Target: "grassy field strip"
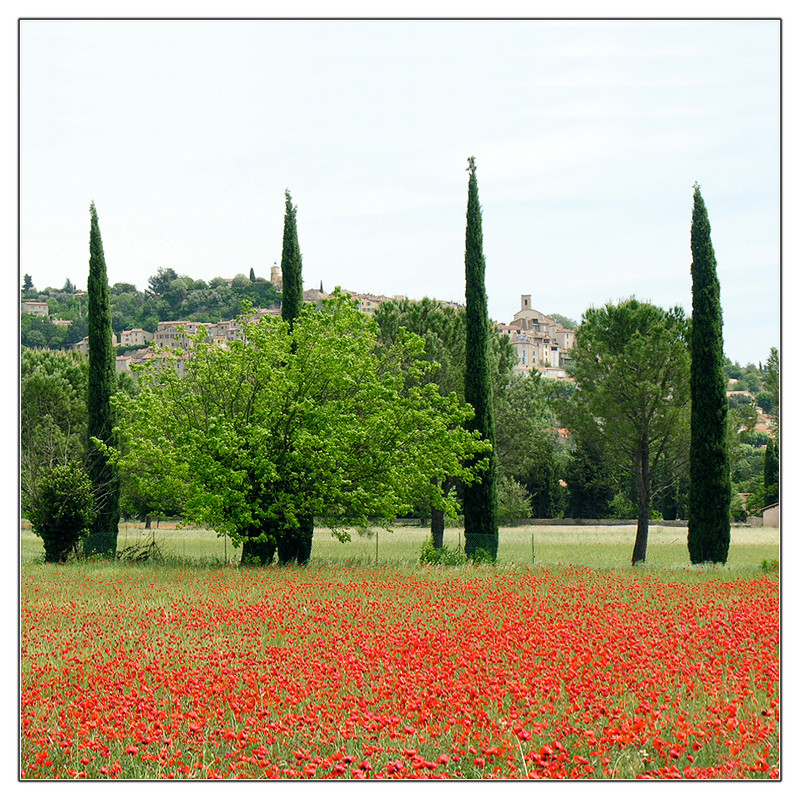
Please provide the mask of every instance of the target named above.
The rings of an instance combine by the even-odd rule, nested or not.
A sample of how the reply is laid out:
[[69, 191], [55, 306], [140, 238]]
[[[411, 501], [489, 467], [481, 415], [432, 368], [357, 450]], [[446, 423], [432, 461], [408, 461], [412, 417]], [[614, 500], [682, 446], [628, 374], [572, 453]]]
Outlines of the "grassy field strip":
[[[635, 526], [608, 527], [604, 526], [522, 526], [501, 529], [498, 563], [502, 565], [554, 565], [558, 564], [609, 568], [629, 566], [635, 532]], [[312, 560], [324, 563], [378, 563], [412, 565], [418, 563], [420, 550], [430, 531], [420, 527], [398, 527], [391, 531], [374, 528], [367, 532], [351, 531], [351, 542], [342, 543], [332, 537], [327, 529], [315, 530]], [[160, 523], [157, 529], [145, 531], [141, 523], [123, 523], [120, 527], [118, 551], [147, 542], [152, 536], [165, 559], [214, 563], [238, 563], [241, 551], [212, 531], [190, 528], [177, 528], [174, 523]], [[758, 569], [764, 559], [779, 559], [779, 530], [775, 528], [741, 528], [732, 528], [728, 569]], [[647, 566], [658, 568], [683, 568], [689, 565], [685, 528], [660, 527], [655, 525], [650, 529]], [[21, 558], [23, 563], [43, 557], [42, 543], [26, 526], [21, 532]], [[445, 531], [445, 545], [452, 549], [463, 546], [463, 531], [451, 527]]]

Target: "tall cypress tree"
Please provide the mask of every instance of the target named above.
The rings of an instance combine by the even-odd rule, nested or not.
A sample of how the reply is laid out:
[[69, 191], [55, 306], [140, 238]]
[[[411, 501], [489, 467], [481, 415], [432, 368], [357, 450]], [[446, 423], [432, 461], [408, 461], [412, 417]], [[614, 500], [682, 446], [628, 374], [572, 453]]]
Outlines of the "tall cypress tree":
[[88, 554], [96, 553], [113, 556], [116, 551], [119, 517], [119, 481], [114, 467], [92, 441], [95, 438], [105, 443], [112, 443], [113, 418], [110, 399], [116, 388], [116, 362], [112, 339], [112, 327], [106, 264], [96, 210], [93, 201], [90, 206], [90, 252], [88, 286], [88, 335], [89, 357], [88, 398], [88, 434], [87, 467], [98, 505], [98, 514], [91, 532], [84, 542], [84, 551]]
[[[255, 535], [244, 543], [242, 561], [244, 565], [257, 557], [261, 565], [272, 562], [277, 545], [279, 562], [306, 564], [310, 558], [314, 524], [313, 517], [303, 517], [298, 520], [298, 526], [290, 526], [281, 520], [274, 520], [264, 541]], [[293, 329], [294, 321], [300, 314], [303, 302], [302, 261], [297, 233], [296, 214], [297, 208], [293, 204], [288, 188], [285, 193], [285, 211], [281, 262], [282, 290], [281, 317]]]
[[720, 292], [707, 212], [699, 187], [695, 184], [691, 236], [692, 266], [691, 401], [690, 487], [689, 496], [688, 545], [690, 559], [693, 564], [706, 562], [723, 563], [727, 561], [730, 539], [731, 482], [727, 432], [727, 377], [723, 369], [723, 343]]
[[465, 399], [475, 411], [474, 417], [468, 424], [492, 444], [492, 451], [483, 457], [487, 463], [480, 480], [464, 487], [463, 502], [465, 533], [465, 550], [468, 556], [474, 556], [477, 550], [485, 550], [496, 560], [498, 547], [497, 490], [497, 469], [492, 394], [488, 354], [489, 324], [485, 286], [485, 263], [483, 251], [482, 220], [474, 157], [469, 157], [469, 176], [465, 253], [466, 299], [466, 334]]
[[302, 262], [298, 239], [296, 217], [297, 207], [292, 204], [291, 194], [287, 188], [285, 195], [285, 211], [282, 250], [281, 264], [282, 280], [282, 298], [281, 313], [282, 319], [288, 323], [291, 330], [295, 319], [299, 316], [303, 301]]
[[[302, 258], [299, 246], [296, 216], [297, 208], [292, 202], [291, 194], [287, 188], [285, 192], [285, 210], [281, 265], [283, 280], [281, 313], [282, 319], [288, 323], [291, 331], [293, 329], [294, 321], [300, 314], [303, 304]], [[284, 530], [278, 542], [279, 559], [283, 563], [295, 561], [299, 564], [306, 564], [310, 558], [314, 526], [313, 516], [299, 518], [299, 530]]]

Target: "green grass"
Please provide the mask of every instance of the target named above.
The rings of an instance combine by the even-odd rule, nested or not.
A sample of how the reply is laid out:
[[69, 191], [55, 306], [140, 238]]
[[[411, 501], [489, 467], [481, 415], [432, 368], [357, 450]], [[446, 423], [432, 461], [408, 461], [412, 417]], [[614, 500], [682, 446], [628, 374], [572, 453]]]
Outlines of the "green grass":
[[[572, 565], [604, 569], [629, 567], [635, 534], [635, 526], [525, 526], [501, 529], [498, 556], [498, 566], [529, 565], [547, 566]], [[351, 530], [351, 541], [343, 543], [338, 541], [324, 527], [315, 531], [311, 561], [321, 565], [350, 564], [387, 564], [412, 567], [418, 564], [422, 544], [430, 535], [427, 528], [400, 526], [390, 531], [374, 528], [367, 532]], [[165, 562], [180, 564], [212, 564], [239, 563], [241, 551], [212, 531], [193, 528], [177, 528], [174, 523], [160, 523], [158, 528], [145, 532], [141, 523], [121, 523], [117, 551], [154, 540]], [[729, 559], [725, 567], [703, 567], [695, 569], [718, 571], [761, 571], [763, 563], [779, 559], [779, 536], [777, 528], [736, 528], [732, 529]], [[660, 527], [654, 524], [650, 529], [646, 569], [665, 570], [682, 570], [689, 567], [685, 528]], [[43, 560], [42, 541], [24, 524], [21, 533], [21, 559], [23, 564]], [[450, 528], [445, 531], [445, 544], [453, 550], [463, 545], [463, 530]]]

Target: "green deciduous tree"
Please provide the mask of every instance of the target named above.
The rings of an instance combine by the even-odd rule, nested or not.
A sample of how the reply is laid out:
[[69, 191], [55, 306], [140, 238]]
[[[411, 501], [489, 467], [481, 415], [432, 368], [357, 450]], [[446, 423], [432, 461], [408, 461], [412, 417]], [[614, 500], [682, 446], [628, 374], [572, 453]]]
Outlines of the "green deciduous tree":
[[692, 266], [691, 397], [691, 430], [688, 544], [690, 559], [693, 564], [707, 562], [726, 563], [730, 542], [730, 520], [731, 486], [727, 415], [728, 403], [726, 392], [727, 378], [724, 369], [722, 318], [719, 285], [707, 211], [699, 187], [695, 184], [691, 234]]
[[23, 349], [20, 362], [20, 460], [21, 498], [23, 513], [27, 514], [38, 505], [38, 487], [44, 473], [56, 466], [82, 462], [85, 456], [87, 441], [87, 409], [88, 359], [81, 353]]
[[[429, 298], [417, 301], [405, 299], [385, 301], [375, 311], [374, 318], [378, 326], [383, 346], [395, 346], [402, 331], [414, 333], [424, 339], [424, 358], [436, 367], [422, 376], [423, 382], [435, 383], [442, 394], [455, 393], [460, 400], [464, 400], [466, 309], [456, 309]], [[506, 336], [491, 330], [489, 345], [489, 367], [495, 399], [503, 390], [512, 376], [515, 354]], [[444, 507], [422, 505], [430, 511], [432, 540], [434, 549], [442, 547], [445, 526]], [[456, 486], [455, 477], [448, 477], [440, 488], [445, 496]]]
[[139, 379], [140, 391], [135, 397], [118, 395], [121, 442], [113, 457], [137, 481], [137, 490], [152, 498], [165, 480], [181, 494], [184, 518], [229, 535], [237, 546], [254, 539], [275, 549], [283, 562], [292, 549], [285, 532], [298, 531], [301, 519], [318, 516], [345, 537], [344, 526], [374, 519], [392, 519], [409, 506], [431, 480], [466, 473], [461, 463], [486, 447], [462, 426], [470, 410], [451, 396], [443, 397], [433, 384], [406, 386], [406, 376], [398, 365], [411, 363], [421, 373], [430, 367], [423, 359], [421, 339], [407, 334], [390, 353], [378, 347], [377, 326], [338, 292], [318, 310], [306, 305], [290, 330], [287, 322], [272, 316], [247, 325], [247, 341], [234, 341], [226, 348], [197, 341], [182, 379], [165, 359], [147, 366]]
[[523, 486], [531, 496], [531, 509], [533, 516], [545, 518], [558, 517], [562, 510], [560, 481], [567, 457], [563, 450], [563, 441], [557, 431], [558, 427], [546, 380], [537, 371], [526, 374], [513, 376], [495, 397], [494, 408], [498, 473], [500, 477], [512, 478]]
[[97, 503], [97, 514], [90, 534], [84, 542], [85, 552], [113, 555], [116, 551], [119, 517], [119, 481], [114, 467], [97, 442], [107, 445], [113, 444], [113, 428], [114, 422], [110, 399], [116, 390], [116, 362], [112, 339], [112, 329], [106, 264], [95, 205], [90, 205], [90, 255], [88, 285], [88, 326], [89, 348], [88, 397], [88, 437], [87, 464]]
[[609, 515], [612, 501], [616, 493], [612, 464], [606, 455], [604, 439], [599, 431], [585, 429], [575, 437], [575, 445], [570, 457], [565, 476], [567, 487], [567, 517], [579, 519], [603, 519]]
[[668, 311], [632, 298], [619, 304], [590, 309], [585, 313], [577, 334], [577, 344], [573, 351], [573, 375], [578, 386], [572, 400], [570, 427], [593, 438], [602, 434], [606, 452], [616, 465], [627, 468], [635, 484], [638, 503], [638, 524], [632, 559], [633, 564], [645, 562], [653, 491], [653, 480], [663, 459], [685, 457], [688, 434], [687, 416], [689, 356], [687, 348], [688, 325], [681, 308]]
[[498, 546], [497, 493], [497, 459], [494, 450], [495, 438], [492, 389], [489, 365], [489, 322], [485, 284], [485, 262], [483, 250], [482, 219], [474, 157], [470, 157], [465, 251], [466, 302], [465, 400], [474, 408], [474, 417], [469, 423], [469, 429], [477, 432], [492, 445], [493, 450], [480, 457], [485, 463], [480, 481], [464, 487], [463, 505], [465, 532], [465, 550], [468, 556], [473, 556], [482, 549], [496, 559]]

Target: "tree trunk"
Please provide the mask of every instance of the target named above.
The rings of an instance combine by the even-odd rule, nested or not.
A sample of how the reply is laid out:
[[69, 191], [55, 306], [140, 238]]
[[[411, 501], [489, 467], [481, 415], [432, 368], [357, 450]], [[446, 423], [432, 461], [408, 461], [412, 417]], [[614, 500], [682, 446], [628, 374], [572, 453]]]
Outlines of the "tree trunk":
[[276, 532], [278, 559], [280, 564], [284, 565], [295, 562], [299, 565], [306, 565], [310, 558], [312, 543], [314, 523], [313, 517], [305, 517], [300, 520], [300, 527], [296, 529], [283, 528]]
[[245, 535], [242, 551], [241, 566], [266, 566], [272, 563], [276, 549], [275, 538], [271, 535], [272, 531], [249, 529]]
[[[445, 514], [444, 510], [432, 509], [431, 516], [431, 532], [433, 545], [435, 549], [439, 549], [443, 548], [444, 544]], [[451, 491], [454, 485], [454, 480], [449, 477], [445, 478], [441, 488], [441, 493], [445, 496]], [[436, 479], [432, 479], [432, 483], [438, 487], [438, 483]]]
[[632, 559], [632, 566], [645, 562], [647, 549], [651, 504], [649, 461], [649, 449], [647, 445], [648, 434], [645, 432], [639, 452], [635, 455], [634, 462], [636, 477], [637, 491], [639, 499], [639, 511], [637, 523], [637, 530]]
[[645, 562], [646, 558], [649, 528], [649, 507], [645, 510], [640, 510], [637, 525], [637, 530], [632, 559], [632, 565], [636, 565]]
[[440, 549], [443, 547], [443, 543], [445, 523], [445, 510], [433, 509], [431, 513], [431, 532], [434, 549]]

